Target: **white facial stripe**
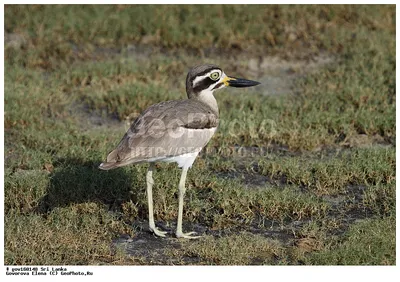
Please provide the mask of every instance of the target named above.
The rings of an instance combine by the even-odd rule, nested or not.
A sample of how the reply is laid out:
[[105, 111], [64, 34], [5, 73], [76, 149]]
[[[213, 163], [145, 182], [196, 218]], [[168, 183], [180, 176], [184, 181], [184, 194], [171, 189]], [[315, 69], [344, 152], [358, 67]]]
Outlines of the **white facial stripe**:
[[207, 91], [208, 91], [212, 92], [214, 88], [219, 82], [219, 80], [217, 81], [213, 84], [209, 86], [206, 90]]
[[220, 70], [216, 69], [213, 70], [204, 75], [196, 77], [193, 81], [193, 85], [192, 86], [193, 88], [201, 81], [207, 77], [209, 77], [211, 73], [216, 72], [218, 72], [220, 74], [220, 78], [222, 77], [221, 72]]

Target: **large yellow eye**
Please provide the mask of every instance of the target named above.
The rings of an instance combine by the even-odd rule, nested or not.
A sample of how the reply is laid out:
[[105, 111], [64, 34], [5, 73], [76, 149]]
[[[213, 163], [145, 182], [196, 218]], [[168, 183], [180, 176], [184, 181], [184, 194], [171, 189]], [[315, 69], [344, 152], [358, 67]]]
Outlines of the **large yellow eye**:
[[220, 73], [218, 72], [213, 72], [212, 74], [211, 72], [210, 78], [213, 80], [218, 80], [220, 76]]

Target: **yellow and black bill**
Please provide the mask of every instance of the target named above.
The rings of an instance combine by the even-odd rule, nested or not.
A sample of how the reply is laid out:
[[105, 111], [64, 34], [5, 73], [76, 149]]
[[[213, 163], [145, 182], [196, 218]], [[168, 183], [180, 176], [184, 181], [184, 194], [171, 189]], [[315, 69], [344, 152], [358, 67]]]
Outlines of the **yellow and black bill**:
[[240, 88], [247, 87], [255, 86], [260, 84], [260, 82], [249, 80], [241, 78], [229, 77], [226, 82], [228, 86]]

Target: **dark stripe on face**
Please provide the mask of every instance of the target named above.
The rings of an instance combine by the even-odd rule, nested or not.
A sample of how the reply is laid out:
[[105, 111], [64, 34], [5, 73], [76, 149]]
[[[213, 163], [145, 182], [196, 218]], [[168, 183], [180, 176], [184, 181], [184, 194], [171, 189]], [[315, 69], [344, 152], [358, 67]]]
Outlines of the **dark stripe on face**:
[[205, 77], [203, 80], [199, 81], [193, 89], [195, 93], [199, 93], [204, 90], [210, 87], [210, 85], [215, 84], [216, 82], [208, 77]]
[[219, 88], [225, 83], [221, 82], [217, 84], [212, 90], [214, 90]]

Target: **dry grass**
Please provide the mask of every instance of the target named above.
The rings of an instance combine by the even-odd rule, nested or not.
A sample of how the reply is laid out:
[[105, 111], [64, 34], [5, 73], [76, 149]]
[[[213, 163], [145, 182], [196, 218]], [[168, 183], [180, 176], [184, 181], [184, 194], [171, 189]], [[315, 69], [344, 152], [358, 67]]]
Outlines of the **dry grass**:
[[257, 235], [245, 232], [242, 232], [237, 234], [220, 238], [218, 238], [211, 236], [206, 236], [197, 242], [183, 245], [182, 247], [183, 251], [172, 253], [176, 256], [186, 256], [198, 259], [202, 264], [211, 265], [243, 265], [266, 264], [277, 264], [279, 260], [283, 259], [284, 253], [284, 248], [279, 241], [266, 238], [260, 235]]

